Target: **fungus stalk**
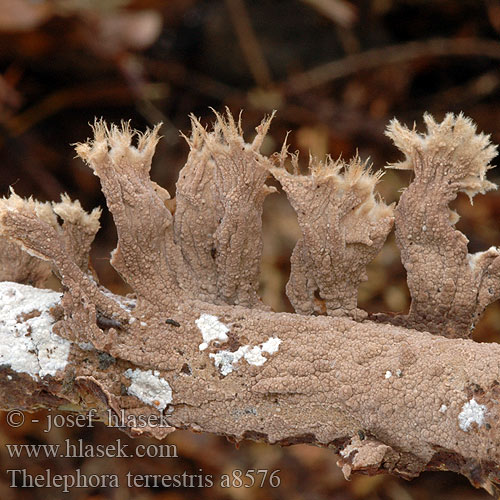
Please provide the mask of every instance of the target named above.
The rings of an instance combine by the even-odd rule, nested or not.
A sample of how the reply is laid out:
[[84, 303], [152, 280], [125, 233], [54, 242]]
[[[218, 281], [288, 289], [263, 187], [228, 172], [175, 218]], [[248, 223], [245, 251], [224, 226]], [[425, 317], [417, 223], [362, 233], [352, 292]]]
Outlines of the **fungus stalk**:
[[397, 319], [398, 324], [450, 337], [469, 337], [486, 306], [500, 297], [500, 253], [496, 247], [470, 255], [467, 248], [468, 239], [454, 227], [459, 215], [447, 207], [460, 191], [466, 193], [471, 201], [476, 194], [496, 189], [496, 185], [486, 179], [486, 172], [493, 166], [489, 163], [496, 155], [496, 146], [490, 145], [489, 136], [476, 133], [476, 127], [470, 120], [462, 115], [447, 114], [443, 122], [438, 123], [427, 113], [424, 118], [428, 133], [421, 134], [402, 125], [396, 120], [391, 121], [386, 133], [406, 156], [404, 161], [390, 165], [391, 168], [413, 170], [415, 178], [402, 195], [395, 211], [396, 238], [407, 273], [409, 290], [412, 298], [410, 311], [408, 317]]
[[[311, 314], [325, 310], [328, 315], [349, 315], [355, 318], [366, 316], [365, 312], [357, 309], [357, 290], [360, 283], [366, 280], [366, 266], [378, 253], [391, 229], [393, 222], [393, 208], [375, 198], [374, 188], [381, 174], [371, 174], [359, 158], [352, 159], [350, 163], [328, 159], [323, 163], [311, 157], [309, 167], [310, 175], [298, 175], [298, 156], [291, 157], [294, 174], [290, 174], [283, 166], [287, 156], [285, 146], [280, 156], [280, 168], [273, 168], [272, 173], [280, 182], [297, 214], [302, 234], [292, 254], [290, 279], [287, 285], [287, 294], [297, 313]], [[318, 292], [320, 300], [316, 297]]]

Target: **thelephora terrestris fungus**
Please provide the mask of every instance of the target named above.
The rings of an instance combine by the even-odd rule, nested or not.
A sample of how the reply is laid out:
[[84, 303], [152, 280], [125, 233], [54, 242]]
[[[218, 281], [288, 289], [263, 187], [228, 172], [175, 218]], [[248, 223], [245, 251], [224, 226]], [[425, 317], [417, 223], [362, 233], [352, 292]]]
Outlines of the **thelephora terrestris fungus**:
[[9, 281], [31, 285], [37, 287], [43, 288], [51, 274], [51, 264], [31, 255], [23, 250], [19, 245], [5, 237], [0, 238], [0, 259], [4, 262], [0, 267], [0, 281]]
[[191, 117], [192, 133], [190, 138], [186, 138], [190, 147], [189, 158], [180, 173], [176, 188], [176, 210], [174, 226], [175, 240], [190, 271], [190, 279], [186, 286], [197, 298], [215, 303], [241, 305], [251, 308], [263, 306], [257, 294], [259, 283], [260, 260], [262, 251], [262, 210], [265, 197], [276, 189], [265, 184], [271, 165], [270, 160], [259, 152], [260, 148], [269, 128], [272, 116], [264, 120], [257, 128], [254, 140], [249, 144], [244, 141], [240, 121], [236, 122], [228, 111], [226, 116], [217, 114], [213, 130], [207, 131], [195, 117]]
[[284, 166], [288, 156], [285, 147], [279, 156], [280, 168], [272, 168], [272, 173], [280, 182], [297, 214], [302, 235], [295, 247], [291, 259], [291, 275], [286, 289], [288, 296], [297, 313], [305, 314], [321, 312], [322, 306], [316, 298], [317, 291], [324, 301], [327, 315], [349, 315], [357, 319], [367, 315], [357, 308], [357, 296], [359, 283], [366, 280], [366, 265], [377, 255], [392, 227], [393, 221], [393, 206], [388, 206], [375, 196], [374, 189], [382, 173], [371, 174], [366, 163], [356, 156], [348, 163], [341, 160], [333, 161], [330, 157], [323, 162], [310, 157], [309, 175], [298, 175], [298, 155], [290, 155], [294, 174], [289, 173]]
[[401, 196], [395, 212], [396, 239], [407, 274], [408, 284], [412, 300], [409, 314], [404, 321], [405, 326], [450, 337], [470, 337], [475, 325], [486, 306], [500, 297], [500, 254], [496, 247], [473, 254], [468, 253], [468, 239], [454, 227], [459, 215], [448, 207], [460, 191], [472, 198], [477, 194], [496, 189], [496, 185], [486, 179], [487, 170], [493, 166], [489, 163], [497, 155], [497, 147], [491, 144], [489, 136], [476, 133], [476, 127], [471, 120], [461, 115], [447, 114], [442, 123], [437, 123], [430, 114], [423, 116], [428, 131], [424, 134], [411, 130], [393, 119], [386, 132], [406, 157], [403, 161], [388, 166], [392, 168], [413, 170], [415, 178]]
[[[460, 190], [472, 196], [495, 187], [484, 178], [496, 150], [466, 117], [449, 115], [439, 124], [426, 115], [427, 133], [421, 134], [392, 121], [387, 132], [406, 157], [396, 168], [411, 168], [415, 175], [396, 207], [386, 205], [374, 189], [382, 176], [357, 157], [349, 161], [311, 159], [308, 174], [298, 173], [298, 158], [283, 151], [269, 158], [260, 151], [272, 118], [263, 119], [252, 142], [245, 142], [240, 121], [225, 113], [207, 130], [193, 117], [187, 164], [180, 172], [174, 204], [168, 192], [150, 179], [149, 171], [160, 127], [140, 134], [126, 123], [118, 126], [96, 121], [93, 138], [75, 148], [98, 177], [117, 228], [118, 244], [109, 261], [133, 290], [129, 296], [116, 295], [101, 285], [88, 260], [90, 246], [99, 226], [99, 208], [89, 213], [64, 194], [60, 202], [42, 203], [12, 194], [0, 201], [0, 276], [5, 280], [0, 285], [0, 399], [2, 408], [70, 407], [82, 412], [94, 407], [104, 419], [117, 418], [130, 435], [148, 434], [160, 438], [178, 428], [217, 433], [239, 440], [247, 438], [285, 445], [302, 442], [329, 447], [340, 454], [339, 462], [347, 478], [352, 472], [389, 473], [412, 479], [424, 470], [447, 469], [465, 474], [473, 484], [494, 492], [500, 476], [500, 346], [455, 337], [466, 337], [483, 309], [500, 294], [499, 257], [495, 248], [469, 256], [466, 238], [454, 226], [456, 218], [448, 206]], [[274, 189], [267, 185], [270, 174], [278, 180], [296, 212], [302, 234], [293, 252], [287, 293], [297, 313], [274, 313], [258, 297], [263, 201]], [[357, 287], [366, 277], [366, 267], [381, 248], [394, 223], [413, 302], [409, 314], [368, 316], [357, 305]], [[42, 289], [51, 271], [61, 281], [62, 293]], [[161, 425], [138, 425], [138, 418], [161, 417]]]

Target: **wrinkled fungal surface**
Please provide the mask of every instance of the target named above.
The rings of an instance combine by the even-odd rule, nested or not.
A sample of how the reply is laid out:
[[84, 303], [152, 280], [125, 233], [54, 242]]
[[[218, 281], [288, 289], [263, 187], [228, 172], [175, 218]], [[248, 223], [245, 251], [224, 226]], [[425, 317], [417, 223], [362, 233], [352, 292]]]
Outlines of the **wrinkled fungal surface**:
[[323, 163], [311, 157], [308, 175], [298, 175], [298, 156], [291, 157], [294, 174], [290, 174], [283, 166], [288, 156], [284, 148], [280, 157], [281, 168], [272, 168], [272, 173], [281, 183], [297, 215], [302, 234], [292, 254], [290, 279], [287, 285], [287, 294], [297, 313], [310, 314], [322, 311], [323, 305], [314, 297], [318, 291], [328, 315], [349, 315], [356, 318], [367, 314], [357, 308], [357, 293], [359, 284], [366, 279], [366, 265], [377, 255], [392, 227], [393, 221], [393, 208], [375, 197], [374, 188], [381, 175], [370, 173], [366, 165], [358, 158], [353, 158], [348, 164], [340, 160], [335, 162], [329, 158]]
[[[473, 484], [494, 493], [500, 477], [500, 345], [476, 343], [467, 338], [482, 310], [500, 294], [499, 261], [497, 248], [469, 256], [466, 239], [454, 226], [456, 219], [447, 206], [460, 190], [472, 195], [495, 187], [484, 178], [496, 150], [465, 116], [448, 115], [441, 124], [426, 116], [427, 133], [421, 134], [392, 121], [387, 132], [406, 157], [394, 167], [412, 169], [416, 176], [395, 207], [386, 205], [373, 190], [381, 177], [357, 157], [348, 162], [312, 159], [307, 175], [298, 174], [297, 159], [285, 150], [269, 159], [259, 152], [272, 117], [262, 121], [251, 144], [242, 137], [241, 125], [229, 114], [217, 115], [213, 129], [206, 129], [193, 117], [189, 158], [178, 179], [175, 212], [168, 210], [170, 194], [148, 177], [160, 127], [143, 133], [96, 121], [93, 138], [75, 148], [98, 177], [118, 231], [118, 243], [110, 262], [135, 292], [127, 297], [115, 295], [101, 285], [87, 258], [99, 224], [100, 209], [88, 213], [64, 194], [60, 202], [44, 203], [20, 198], [14, 193], [0, 201], [0, 371], [0, 400], [2, 408], [62, 407], [70, 403], [82, 411], [95, 407], [105, 420], [109, 412], [124, 420], [125, 431], [132, 435], [149, 434], [160, 439], [178, 428], [217, 433], [239, 440], [247, 438], [285, 445], [303, 442], [333, 448], [346, 477], [355, 472], [392, 473], [409, 479], [429, 469], [448, 469], [467, 475]], [[261, 251], [261, 217], [264, 198], [275, 190], [265, 184], [272, 174], [281, 184], [297, 214], [302, 236], [295, 247], [287, 292], [297, 313], [275, 313], [263, 304], [257, 294]], [[381, 248], [394, 223], [413, 301], [409, 315], [370, 319], [357, 306], [357, 287], [366, 277], [366, 266]], [[168, 425], [138, 427], [131, 416], [162, 416]], [[42, 289], [51, 271], [61, 280], [63, 294]]]
[[454, 227], [459, 216], [447, 207], [459, 192], [465, 192], [471, 199], [477, 194], [496, 189], [496, 185], [486, 180], [486, 172], [491, 167], [490, 162], [496, 155], [497, 148], [490, 143], [489, 136], [477, 134], [475, 125], [467, 118], [462, 115], [447, 114], [443, 122], [438, 123], [427, 113], [424, 118], [427, 129], [425, 135], [409, 129], [393, 119], [387, 130], [387, 134], [406, 157], [402, 162], [390, 165], [391, 168], [412, 170], [415, 174], [412, 183], [402, 194], [395, 213], [396, 238], [408, 276], [408, 284], [412, 300], [409, 315], [400, 324], [413, 328], [451, 337], [470, 337], [475, 324], [486, 306], [500, 297], [500, 253], [496, 247], [473, 254], [468, 253], [466, 237]]

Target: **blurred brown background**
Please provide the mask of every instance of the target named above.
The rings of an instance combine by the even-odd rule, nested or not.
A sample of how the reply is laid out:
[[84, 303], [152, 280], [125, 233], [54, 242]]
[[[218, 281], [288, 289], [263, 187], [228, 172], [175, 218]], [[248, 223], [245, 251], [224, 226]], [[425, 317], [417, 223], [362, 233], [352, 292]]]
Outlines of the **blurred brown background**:
[[[398, 158], [398, 153], [382, 132], [393, 116], [408, 124], [420, 124], [424, 110], [441, 119], [446, 111], [463, 112], [477, 122], [479, 130], [491, 133], [493, 142], [500, 144], [500, 0], [369, 0], [361, 1], [331, 0], [0, 0], [0, 195], [6, 195], [11, 184], [19, 195], [57, 201], [62, 191], [80, 200], [86, 209], [105, 204], [96, 177], [75, 157], [71, 143], [84, 140], [91, 134], [88, 123], [101, 116], [110, 121], [129, 120], [139, 130], [162, 120], [164, 137], [157, 150], [151, 176], [173, 194], [176, 177], [187, 155], [187, 147], [178, 130], [188, 133], [190, 112], [208, 124], [214, 119], [210, 107], [220, 111], [227, 105], [235, 114], [243, 109], [243, 126], [249, 140], [263, 115], [278, 110], [263, 149], [267, 155], [280, 148], [288, 130], [291, 150], [300, 149], [304, 161], [309, 153], [370, 157], [377, 169]], [[102, 427], [80, 430], [59, 430], [46, 435], [41, 424], [26, 424], [17, 430], [7, 426], [3, 418], [0, 430], [0, 499], [165, 499], [212, 498], [245, 500], [258, 499], [449, 499], [488, 498], [486, 493], [474, 490], [465, 479], [450, 473], [428, 473], [410, 483], [390, 477], [357, 477], [346, 483], [330, 451], [303, 445], [282, 448], [246, 442], [237, 449], [223, 438], [178, 431], [167, 439], [178, 446], [179, 459], [8, 459], [5, 443], [59, 443], [68, 437], [98, 444], [121, 439], [132, 447], [137, 444], [115, 430]], [[64, 495], [56, 490], [9, 488], [8, 468], [27, 468], [31, 474], [50, 468], [53, 473], [68, 474], [79, 468], [86, 473], [198, 474], [200, 470], [215, 477], [236, 469], [280, 469], [281, 487], [181, 489], [75, 489]], [[262, 298], [277, 310], [291, 310], [283, 291], [289, 271], [289, 257], [298, 235], [297, 221], [283, 194], [270, 196], [265, 204]], [[408, 292], [393, 235], [369, 270], [369, 281], [360, 288], [360, 306], [370, 311], [405, 311], [408, 307]], [[500, 195], [477, 196], [472, 208], [466, 196], [459, 196], [454, 205], [462, 217], [457, 226], [469, 237], [471, 253], [500, 243]], [[118, 293], [128, 291], [107, 262], [117, 240], [109, 213], [104, 212], [92, 259], [103, 283]], [[500, 341], [500, 307], [491, 305], [475, 332], [476, 341]], [[388, 202], [398, 199], [398, 191], [410, 181], [410, 174], [388, 171], [378, 189]], [[489, 179], [500, 182], [500, 175], [492, 170]]]

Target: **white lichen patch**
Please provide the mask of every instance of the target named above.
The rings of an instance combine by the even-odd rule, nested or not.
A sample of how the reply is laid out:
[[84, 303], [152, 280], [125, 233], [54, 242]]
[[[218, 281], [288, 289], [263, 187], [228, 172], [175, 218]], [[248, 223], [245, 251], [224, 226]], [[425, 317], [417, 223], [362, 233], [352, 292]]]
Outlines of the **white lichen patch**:
[[484, 424], [485, 416], [487, 409], [485, 405], [481, 405], [476, 402], [473, 397], [469, 402], [466, 402], [463, 406], [458, 418], [459, 425], [462, 430], [467, 432], [473, 423], [476, 423], [479, 428]]
[[392, 372], [390, 371], [386, 371], [385, 376], [386, 379], [388, 379], [392, 377]]
[[446, 412], [448, 408], [447, 405], [443, 404], [442, 404], [439, 410], [440, 413], [444, 413]]
[[10, 366], [14, 371], [27, 373], [35, 379], [49, 375], [54, 376], [58, 370], [63, 370], [67, 365], [71, 342], [56, 335], [52, 330], [54, 319], [48, 310], [60, 301], [62, 294], [54, 291], [34, 288], [29, 286], [11, 282], [0, 282], [0, 364]]
[[211, 341], [219, 341], [223, 343], [227, 341], [228, 339], [227, 333], [229, 332], [229, 328], [219, 320], [216, 316], [208, 314], [202, 314], [195, 322], [202, 334], [203, 342], [199, 346], [200, 351], [207, 349]]
[[83, 350], [88, 351], [96, 350], [93, 344], [89, 342], [79, 342], [81, 343], [77, 343], [78, 347]]
[[[236, 363], [243, 357], [244, 353], [244, 348], [240, 347], [236, 352], [232, 352], [225, 350], [220, 351], [217, 353], [208, 355], [214, 360], [215, 367], [216, 366], [222, 375], [225, 376], [232, 372]], [[243, 347], [249, 347], [248, 345]]]
[[[101, 286], [100, 290], [103, 294], [115, 301], [122, 309], [128, 312], [132, 311], [137, 305], [137, 300], [134, 298], [119, 295], [115, 294]], [[93, 278], [91, 280], [98, 285]]]
[[262, 344], [262, 351], [271, 354], [273, 354], [277, 352], [282, 341], [277, 337], [272, 337]]
[[256, 366], [261, 366], [269, 359], [261, 354], [264, 352], [272, 355], [278, 351], [280, 343], [283, 342], [277, 337], [271, 337], [266, 341], [257, 346], [252, 347], [249, 345], [240, 346], [237, 351], [233, 352], [225, 350], [220, 351], [214, 354], [212, 353], [209, 355], [214, 361], [215, 366], [219, 369], [220, 373], [225, 376], [233, 371], [236, 364], [243, 358], [250, 364]]
[[138, 369], [127, 369], [124, 374], [128, 378], [133, 382], [128, 388], [128, 394], [133, 395], [145, 403], [156, 408], [161, 411], [165, 409], [167, 405], [172, 402], [172, 390], [167, 380], [161, 377], [159, 371], [155, 371], [149, 370], [145, 371]]

